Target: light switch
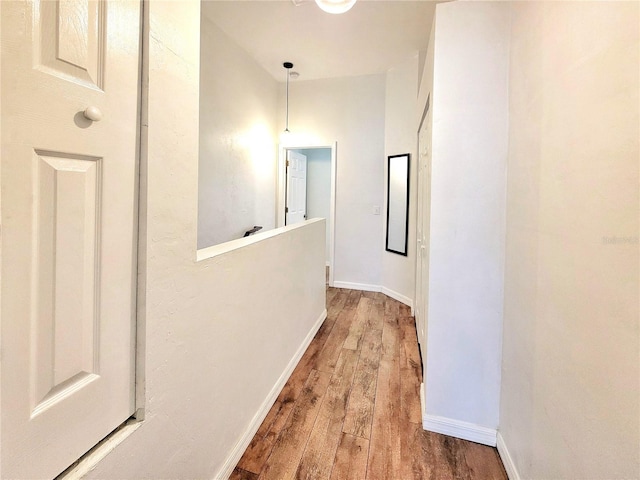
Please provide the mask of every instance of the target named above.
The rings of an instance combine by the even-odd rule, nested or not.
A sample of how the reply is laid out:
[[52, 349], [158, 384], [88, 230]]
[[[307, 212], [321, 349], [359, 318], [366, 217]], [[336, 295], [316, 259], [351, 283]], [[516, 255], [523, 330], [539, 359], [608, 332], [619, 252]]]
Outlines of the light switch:
[[380, 206], [376, 205], [374, 205], [373, 208], [373, 214], [376, 215], [380, 215]]

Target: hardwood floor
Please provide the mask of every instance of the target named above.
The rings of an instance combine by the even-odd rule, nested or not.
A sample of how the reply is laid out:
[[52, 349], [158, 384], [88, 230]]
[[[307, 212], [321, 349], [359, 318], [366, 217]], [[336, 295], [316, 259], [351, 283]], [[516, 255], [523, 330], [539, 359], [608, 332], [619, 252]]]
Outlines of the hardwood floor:
[[496, 449], [422, 430], [419, 387], [422, 380], [415, 325], [408, 307], [382, 294], [327, 287], [328, 317], [305, 353], [232, 474], [231, 480], [276, 480], [297, 479], [320, 480], [403, 480], [418, 479], [447, 480], [508, 480]]

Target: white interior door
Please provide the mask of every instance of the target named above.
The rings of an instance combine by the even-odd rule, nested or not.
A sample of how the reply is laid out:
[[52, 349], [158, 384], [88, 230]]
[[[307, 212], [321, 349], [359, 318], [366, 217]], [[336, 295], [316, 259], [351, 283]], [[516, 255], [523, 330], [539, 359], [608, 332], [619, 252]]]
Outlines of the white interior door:
[[1, 93], [2, 115], [1, 203], [2, 209], [1, 362], [1, 478], [53, 478], [134, 413], [134, 353], [137, 169], [136, 165], [139, 68], [140, 4], [138, 0], [97, 1], [81, 0], [1, 2], [2, 66]]
[[296, 151], [287, 150], [287, 185], [285, 215], [285, 224], [288, 225], [304, 221], [306, 218], [306, 196], [307, 174], [307, 160], [306, 156]]
[[418, 184], [417, 240], [418, 253], [416, 275], [416, 300], [415, 313], [418, 337], [424, 359], [426, 351], [426, 322], [428, 307], [429, 250], [430, 216], [431, 190], [431, 143], [432, 121], [431, 110], [429, 109], [421, 126], [419, 133]]

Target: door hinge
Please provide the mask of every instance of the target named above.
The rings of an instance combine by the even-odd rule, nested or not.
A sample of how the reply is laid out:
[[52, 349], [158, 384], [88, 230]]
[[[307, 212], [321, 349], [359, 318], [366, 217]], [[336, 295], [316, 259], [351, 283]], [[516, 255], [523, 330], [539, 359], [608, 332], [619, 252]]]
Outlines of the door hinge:
[[290, 165], [290, 163], [288, 159], [286, 162], [286, 167], [288, 168]]
[[288, 213], [288, 207], [285, 207], [285, 213]]

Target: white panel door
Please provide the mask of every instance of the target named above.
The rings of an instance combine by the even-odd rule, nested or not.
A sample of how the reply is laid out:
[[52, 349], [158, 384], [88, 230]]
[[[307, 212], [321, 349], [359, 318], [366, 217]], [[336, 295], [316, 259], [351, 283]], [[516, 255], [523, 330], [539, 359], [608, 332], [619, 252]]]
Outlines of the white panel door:
[[418, 184], [417, 240], [417, 247], [418, 253], [416, 275], [416, 300], [415, 313], [418, 338], [422, 349], [423, 359], [426, 359], [426, 329], [428, 306], [429, 256], [430, 226], [431, 180], [431, 150], [432, 120], [431, 109], [429, 109], [421, 126], [419, 133]]
[[304, 221], [306, 218], [306, 193], [307, 171], [307, 160], [306, 156], [297, 152], [287, 150], [287, 182], [286, 209], [285, 224], [288, 225]]
[[136, 255], [137, 133], [139, 74], [140, 1], [44, 0], [1, 2], [2, 70], [1, 97], [2, 113], [1, 204], [2, 208], [1, 413], [1, 478], [54, 478], [134, 413], [134, 348]]

